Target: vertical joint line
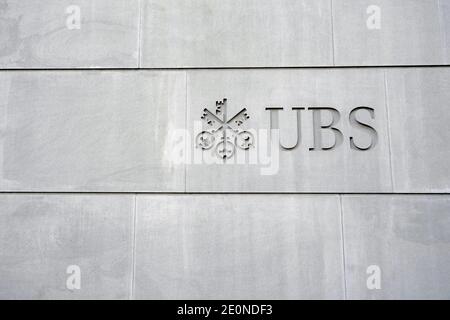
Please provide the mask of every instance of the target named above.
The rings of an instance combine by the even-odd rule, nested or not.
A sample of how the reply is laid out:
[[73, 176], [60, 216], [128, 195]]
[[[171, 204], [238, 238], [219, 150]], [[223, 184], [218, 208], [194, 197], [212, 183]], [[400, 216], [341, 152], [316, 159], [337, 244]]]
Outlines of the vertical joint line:
[[130, 295], [130, 300], [134, 299], [135, 284], [136, 266], [136, 236], [137, 230], [136, 232], [137, 222], [137, 210], [136, 203], [137, 195], [135, 192], [134, 197], [134, 202], [133, 217], [132, 226], [133, 224], [132, 235], [132, 269]]
[[339, 199], [340, 211], [341, 231], [341, 239], [342, 249], [341, 247], [342, 255], [342, 266], [343, 274], [344, 294], [344, 299], [347, 300], [347, 286], [346, 265], [346, 257], [345, 244], [344, 215], [343, 210], [342, 195], [340, 194], [338, 195]]
[[330, 0], [330, 7], [331, 23], [331, 27], [332, 45], [332, 62], [334, 67], [336, 65], [335, 60], [335, 47], [334, 30], [334, 21], [333, 16], [334, 18], [333, 11], [333, 0]]
[[[186, 194], [187, 190], [187, 166], [190, 162], [192, 158], [188, 160], [188, 156], [194, 157], [193, 156], [193, 152], [195, 152], [195, 150], [193, 150], [191, 155], [190, 149], [192, 144], [196, 142], [191, 141], [190, 137], [191, 135], [188, 131], [188, 71], [185, 70], [185, 106], [184, 110], [185, 116], [184, 132], [185, 136], [185, 150], [184, 154], [185, 159], [184, 164], [184, 191]], [[194, 140], [195, 138], [195, 132], [192, 132], [192, 136]], [[192, 143], [190, 144], [188, 143], [188, 139]]]
[[138, 62], [137, 67], [138, 65], [138, 69], [141, 68], [141, 52], [142, 48], [141, 46], [142, 38], [141, 40], [142, 30], [142, 13], [143, 9], [142, 7], [143, 5], [142, 0], [138, 0], [138, 10], [139, 14], [138, 27]]
[[439, 14], [439, 29], [441, 41], [441, 46], [443, 49], [443, 55], [444, 55], [442, 63], [447, 64], [450, 62], [448, 59], [448, 51], [447, 44], [446, 46], [448, 36], [446, 30], [444, 21], [445, 21], [444, 11], [441, 0], [437, 0], [437, 7]]
[[395, 188], [395, 185], [393, 171], [392, 147], [391, 139], [391, 135], [390, 120], [388, 102], [388, 93], [387, 74], [387, 70], [385, 69], [383, 70], [384, 76], [384, 96], [385, 104], [386, 116], [388, 139], [389, 161], [390, 170], [391, 186], [391, 192], [394, 192]]

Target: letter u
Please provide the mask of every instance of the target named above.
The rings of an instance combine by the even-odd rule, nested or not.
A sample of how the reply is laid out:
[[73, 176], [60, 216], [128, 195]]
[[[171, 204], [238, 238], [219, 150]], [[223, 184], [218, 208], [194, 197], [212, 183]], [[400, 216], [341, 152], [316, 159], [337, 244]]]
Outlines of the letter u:
[[[297, 137], [296, 142], [293, 146], [287, 147], [282, 144], [281, 139], [280, 140], [280, 145], [281, 149], [286, 150], [292, 150], [296, 148], [301, 142], [301, 110], [302, 110], [306, 109], [303, 107], [292, 107], [291, 110], [296, 110], [297, 122], [296, 126], [297, 128]], [[276, 129], [280, 130], [279, 125], [279, 116], [278, 112], [279, 110], [283, 110], [283, 107], [266, 107], [265, 109], [270, 111], [270, 128], [271, 130]]]

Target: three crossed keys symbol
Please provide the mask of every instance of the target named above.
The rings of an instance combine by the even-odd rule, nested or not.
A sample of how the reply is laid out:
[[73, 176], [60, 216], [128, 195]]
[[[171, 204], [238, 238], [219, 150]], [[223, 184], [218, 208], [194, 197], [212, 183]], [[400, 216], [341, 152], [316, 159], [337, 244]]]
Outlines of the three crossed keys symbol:
[[225, 98], [220, 101], [216, 101], [216, 107], [215, 114], [205, 108], [201, 117], [207, 128], [207, 129], [199, 133], [196, 138], [196, 145], [205, 151], [213, 148], [217, 156], [222, 159], [228, 159], [233, 156], [237, 147], [244, 150], [247, 150], [254, 145], [254, 137], [252, 133], [241, 129], [242, 124], [246, 122], [249, 118], [246, 107], [244, 108], [228, 120], [227, 113], [227, 99]]

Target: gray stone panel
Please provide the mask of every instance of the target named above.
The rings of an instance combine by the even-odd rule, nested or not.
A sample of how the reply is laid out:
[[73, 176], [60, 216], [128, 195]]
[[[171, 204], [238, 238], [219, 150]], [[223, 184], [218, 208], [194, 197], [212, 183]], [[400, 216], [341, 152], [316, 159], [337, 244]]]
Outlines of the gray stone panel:
[[[446, 58], [444, 24], [449, 23], [442, 19], [442, 12], [439, 6], [439, 0], [343, 0], [334, 0], [333, 5], [333, 23], [335, 51], [335, 65], [364, 66], [371, 65], [432, 65], [449, 63]], [[372, 18], [376, 18], [373, 6], [378, 6], [380, 12], [379, 29], [370, 29], [376, 26]], [[440, 1], [444, 4], [448, 1]]]
[[[450, 299], [450, 199], [448, 195], [443, 196], [423, 195], [407, 196], [399, 195], [343, 196], [344, 228], [344, 236], [346, 263], [347, 296], [351, 299]], [[369, 290], [366, 285], [367, 278], [375, 273], [367, 274], [367, 268], [372, 265], [378, 265], [381, 271], [381, 289]]]
[[0, 73], [0, 187], [4, 191], [184, 191], [184, 164], [173, 163], [168, 152], [170, 136], [174, 130], [185, 127], [185, 73], [180, 71], [166, 72], [142, 71], [137, 72], [127, 71], [15, 71]]
[[[195, 147], [196, 141], [187, 141], [192, 155], [188, 155], [187, 174], [187, 191], [194, 192], [222, 191], [235, 192], [245, 191], [290, 192], [392, 192], [391, 182], [383, 69], [271, 69], [269, 70], [197, 70], [188, 72], [188, 130], [193, 140], [201, 130], [208, 127], [204, 124], [196, 125], [206, 107], [214, 113], [216, 100], [227, 98], [229, 118], [246, 106], [250, 118], [241, 126], [247, 130], [255, 130], [258, 136], [255, 146], [248, 151], [236, 150], [235, 156], [225, 163], [214, 155], [214, 148], [204, 151]], [[270, 134], [270, 111], [264, 109], [268, 106], [284, 107], [284, 111], [279, 111], [280, 135], [281, 143], [287, 147], [294, 146], [297, 139], [296, 111], [291, 110], [291, 107], [332, 107], [340, 111], [340, 119], [336, 126], [344, 135], [342, 144], [332, 150], [309, 150], [314, 144], [312, 110], [301, 111], [301, 142], [294, 150], [279, 150], [277, 142], [272, 149], [264, 139]], [[366, 106], [374, 109], [376, 119], [371, 119], [368, 112], [357, 113], [358, 118], [376, 129], [378, 139], [374, 148], [364, 151], [352, 149], [350, 145], [351, 136], [362, 146], [369, 146], [371, 142], [370, 133], [350, 124], [349, 117], [350, 111], [359, 106]], [[331, 146], [335, 140], [333, 132], [328, 128], [321, 131], [324, 146]], [[331, 122], [330, 112], [323, 112], [322, 125]], [[254, 155], [258, 160], [251, 160]], [[247, 156], [248, 160], [241, 160]]]
[[450, 68], [410, 68], [406, 69], [387, 69], [387, 91], [392, 147], [392, 160], [394, 187], [395, 192], [450, 192], [450, 132], [448, 128], [450, 117], [448, 110], [448, 104], [450, 100]]
[[[0, 3], [0, 68], [136, 68], [138, 64], [139, 3], [138, 0], [29, 0], [7, 0]], [[73, 6], [79, 6], [81, 23], [78, 28], [76, 17], [77, 11]]]
[[239, 66], [248, 67], [252, 66], [271, 67], [325, 65], [329, 66], [333, 64], [331, 13], [331, 2], [327, 0], [291, 0], [283, 1], [261, 0], [240, 1], [200, 0], [179, 1], [175, 0], [144, 0], [141, 40], [142, 44], [141, 67], [234, 67]]
[[[0, 299], [127, 299], [130, 295], [132, 264], [132, 235], [134, 196], [86, 195], [10, 195], [2, 194], [0, 200]], [[80, 290], [66, 285], [69, 277], [76, 274], [67, 267], [77, 265], [81, 272]]]
[[442, 22], [444, 33], [445, 38], [444, 43], [445, 46], [446, 64], [450, 64], [450, 2], [443, 0], [445, 1], [440, 0], [439, 3], [441, 12], [441, 16], [440, 18]]
[[140, 299], [315, 299], [343, 299], [343, 281], [341, 235], [339, 200], [338, 196], [260, 195], [150, 195], [137, 197], [136, 265], [134, 297]]

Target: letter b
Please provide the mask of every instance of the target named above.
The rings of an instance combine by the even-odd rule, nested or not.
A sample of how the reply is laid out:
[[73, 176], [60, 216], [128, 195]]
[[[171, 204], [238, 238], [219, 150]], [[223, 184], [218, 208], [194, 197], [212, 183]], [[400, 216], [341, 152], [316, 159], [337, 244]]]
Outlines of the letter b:
[[[314, 147], [308, 150], [330, 150], [335, 148], [342, 144], [343, 140], [343, 135], [341, 131], [334, 126], [338, 123], [340, 119], [340, 115], [339, 111], [333, 108], [327, 107], [310, 107], [309, 109], [313, 111], [313, 116], [314, 138]], [[322, 129], [330, 129], [334, 134], [334, 143], [330, 146], [323, 147], [322, 143]], [[327, 125], [322, 125], [322, 111], [326, 111], [330, 112], [332, 118], [331, 122]]]

